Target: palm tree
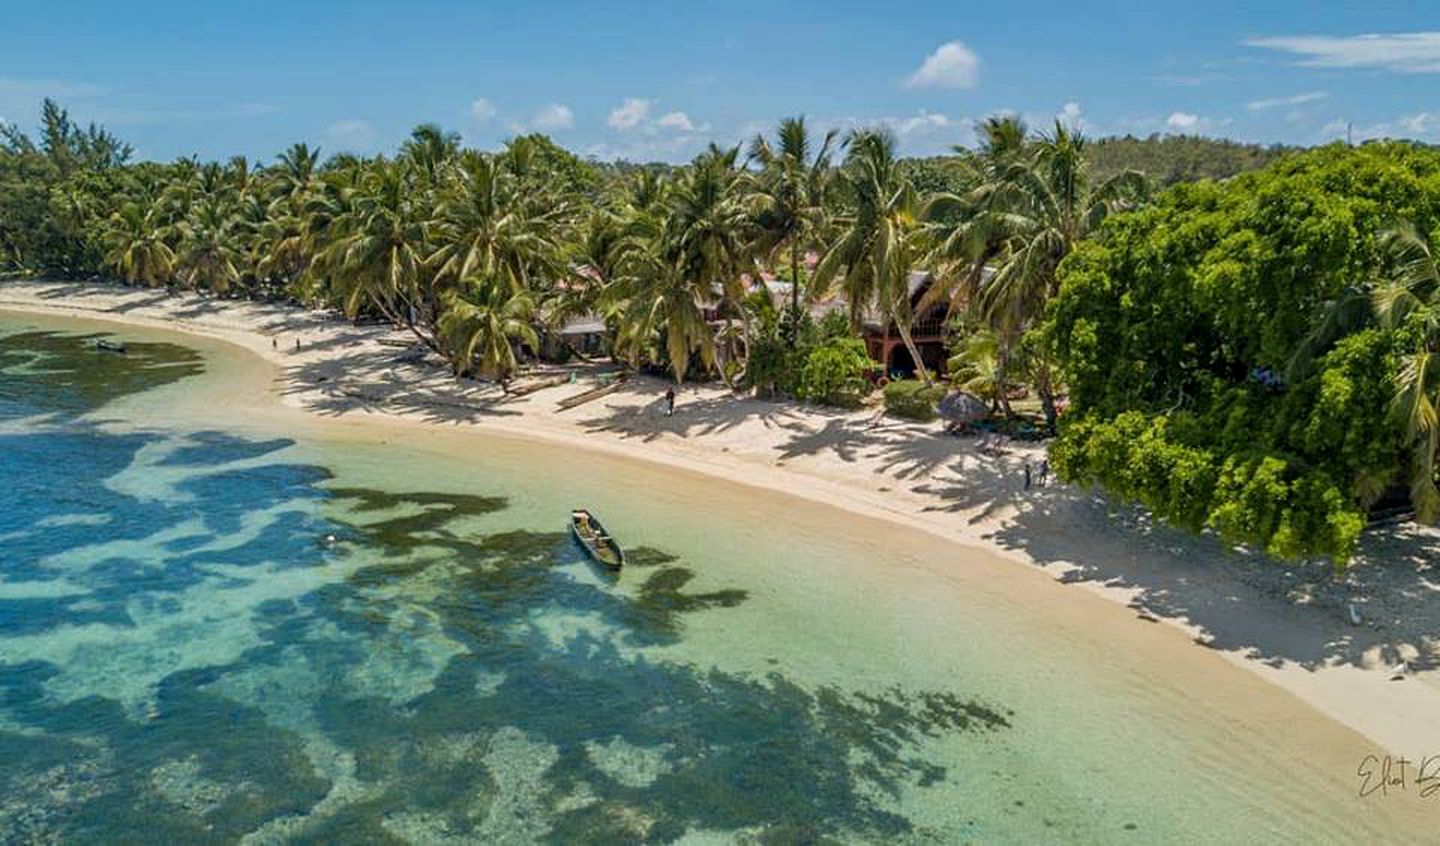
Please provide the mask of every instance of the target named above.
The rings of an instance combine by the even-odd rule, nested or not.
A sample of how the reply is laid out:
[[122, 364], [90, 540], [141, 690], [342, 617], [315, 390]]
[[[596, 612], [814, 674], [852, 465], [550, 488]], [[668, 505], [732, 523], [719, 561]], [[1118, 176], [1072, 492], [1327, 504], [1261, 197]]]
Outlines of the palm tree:
[[748, 158], [762, 166], [752, 201], [755, 207], [754, 220], [759, 233], [757, 248], [771, 262], [788, 251], [791, 268], [791, 311], [789, 323], [789, 342], [792, 348], [798, 343], [798, 319], [800, 312], [800, 267], [802, 250], [817, 243], [826, 221], [826, 201], [831, 179], [830, 149], [837, 133], [833, 130], [826, 133], [812, 156], [812, 145], [804, 116], [783, 119], [777, 130], [774, 145], [758, 134], [751, 143]]
[[838, 284], [850, 305], [852, 323], [858, 325], [866, 308], [874, 305], [885, 321], [894, 323], [923, 383], [933, 384], [909, 330], [914, 316], [908, 277], [923, 254], [924, 234], [917, 219], [918, 201], [912, 185], [905, 177], [896, 158], [894, 137], [884, 131], [860, 130], [847, 139], [848, 153], [839, 177], [847, 193], [853, 198], [854, 209], [839, 219], [839, 232], [816, 269], [816, 285], [822, 287]]
[[534, 303], [528, 291], [514, 289], [507, 279], [495, 277], [466, 277], [462, 282], [442, 295], [438, 330], [445, 348], [450, 357], [457, 376], [476, 370], [485, 376], [495, 378], [508, 393], [508, 379], [518, 366], [515, 350], [515, 343], [527, 344], [533, 349], [540, 344], [533, 322]]
[[156, 286], [170, 282], [174, 275], [175, 253], [165, 239], [162, 228], [156, 225], [152, 216], [137, 203], [129, 201], [107, 221], [101, 238], [106, 250], [105, 261], [129, 283]]
[[210, 200], [199, 204], [191, 218], [179, 225], [180, 247], [174, 263], [177, 276], [190, 287], [222, 294], [241, 278], [237, 263], [241, 258], [241, 252], [234, 237], [230, 217], [218, 201]]
[[[643, 355], [666, 362], [678, 383], [684, 380], [692, 354], [698, 353], [707, 368], [715, 366], [714, 332], [705, 318], [704, 304], [714, 292], [694, 277], [687, 277], [676, 263], [670, 260], [661, 241], [651, 240], [627, 253], [624, 270], [612, 289], [620, 298], [615, 310], [622, 316], [615, 348], [635, 366]], [[657, 337], [662, 349], [653, 349]]]
[[[698, 353], [707, 369], [716, 366], [715, 332], [706, 318], [706, 309], [743, 310], [744, 291], [740, 279], [748, 253], [745, 210], [740, 192], [740, 175], [736, 169], [739, 148], [724, 150], [714, 147], [698, 157], [665, 189], [650, 191], [651, 208], [633, 215], [620, 242], [615, 247], [619, 272], [607, 296], [613, 311], [622, 317], [616, 346], [635, 363], [645, 354], [668, 363], [678, 383], [685, 378], [692, 353]], [[658, 337], [663, 351], [651, 349]], [[658, 183], [648, 183], [648, 189], [658, 189]], [[731, 374], [721, 371], [728, 383]]]
[[504, 169], [494, 156], [468, 152], [462, 156], [452, 178], [445, 185], [435, 218], [427, 225], [435, 250], [427, 257], [437, 283], [454, 282], [476, 276], [501, 280], [515, 292], [530, 291], [534, 282], [555, 280], [560, 274], [562, 250], [558, 239], [567, 207], [562, 203], [540, 212], [525, 199], [515, 177]]
[[1411, 449], [1410, 497], [1419, 522], [1430, 524], [1440, 518], [1440, 492], [1436, 485], [1436, 453], [1440, 446], [1440, 355], [1440, 267], [1428, 241], [1412, 225], [1406, 222], [1381, 235], [1381, 247], [1390, 260], [1390, 274], [1375, 286], [1372, 294], [1374, 311], [1382, 328], [1393, 330], [1411, 326], [1418, 330], [1416, 348], [1404, 356], [1395, 378], [1396, 388], [1392, 409], [1404, 427]]
[[[1142, 173], [1127, 170], [1095, 185], [1089, 178], [1085, 136], [1057, 121], [1052, 134], [1041, 135], [1028, 152], [1016, 139], [1024, 125], [1000, 121], [988, 125], [988, 146], [982, 150], [980, 171], [987, 179], [966, 199], [943, 197], [932, 201], [927, 211], [937, 246], [929, 257], [941, 270], [937, 292], [960, 287], [988, 325], [1000, 335], [1002, 369], [1022, 335], [1040, 319], [1047, 302], [1059, 292], [1058, 266], [1082, 240], [1092, 237], [1111, 212], [1131, 206], [1145, 196], [1146, 184]], [[1053, 428], [1056, 417], [1054, 393], [1048, 382], [1038, 387], [1048, 424]], [[944, 213], [958, 206], [968, 207], [971, 213], [958, 223], [946, 223]], [[994, 273], [986, 280], [983, 268], [988, 264]]]
[[426, 328], [433, 315], [425, 313], [423, 298], [429, 283], [425, 260], [428, 252], [422, 227], [428, 215], [406, 176], [406, 169], [402, 164], [381, 162], [364, 171], [357, 188], [344, 189], [346, 208], [331, 224], [337, 235], [317, 257], [319, 269], [339, 297], [347, 316], [356, 316], [365, 306], [372, 306], [396, 325], [405, 326], [423, 343], [439, 351], [439, 345]]

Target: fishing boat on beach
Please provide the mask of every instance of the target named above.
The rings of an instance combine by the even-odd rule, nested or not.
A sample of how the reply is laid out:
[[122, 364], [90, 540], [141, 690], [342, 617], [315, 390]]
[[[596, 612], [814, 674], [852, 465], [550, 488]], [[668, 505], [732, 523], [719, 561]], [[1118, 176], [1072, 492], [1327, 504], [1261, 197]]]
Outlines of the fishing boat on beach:
[[95, 341], [95, 347], [97, 351], [123, 354], [127, 351], [124, 342], [103, 339], [99, 339]]
[[586, 509], [575, 509], [571, 515], [571, 531], [592, 560], [604, 567], [617, 571], [622, 568], [625, 562], [624, 550], [605, 529], [602, 523]]

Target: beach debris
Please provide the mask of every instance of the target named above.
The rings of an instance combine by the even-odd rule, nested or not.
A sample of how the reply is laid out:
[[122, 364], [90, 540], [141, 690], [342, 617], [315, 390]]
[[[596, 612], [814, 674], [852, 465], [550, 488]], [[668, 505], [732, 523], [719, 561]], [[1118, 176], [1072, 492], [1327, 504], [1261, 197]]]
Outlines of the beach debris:
[[1217, 648], [1214, 636], [1208, 633], [1201, 633], [1192, 639], [1195, 644], [1212, 649]]
[[1160, 618], [1149, 609], [1143, 605], [1137, 607], [1137, 617], [1141, 620], [1154, 623], [1160, 623]]
[[1361, 625], [1363, 621], [1354, 603], [1351, 602], [1347, 604], [1349, 618], [1352, 625]]
[[561, 400], [556, 404], [559, 410], [568, 410], [577, 406], [594, 400], [615, 392], [624, 384], [624, 374], [620, 374], [612, 381]]
[[1390, 669], [1389, 681], [1395, 681], [1404, 680], [1407, 675], [1409, 670], [1407, 662], [1402, 660], [1401, 662]]
[[541, 378], [534, 381], [512, 387], [509, 394], [513, 397], [522, 397], [537, 391], [570, 383], [572, 374], [560, 374], [545, 378]]

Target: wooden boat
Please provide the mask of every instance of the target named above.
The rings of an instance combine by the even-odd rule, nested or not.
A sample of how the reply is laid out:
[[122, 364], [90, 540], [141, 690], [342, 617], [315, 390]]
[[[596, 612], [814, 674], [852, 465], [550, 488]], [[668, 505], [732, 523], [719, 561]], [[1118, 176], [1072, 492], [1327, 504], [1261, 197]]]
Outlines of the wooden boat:
[[605, 567], [614, 570], [620, 570], [625, 562], [624, 551], [605, 529], [602, 523], [588, 511], [583, 509], [575, 509], [571, 515], [571, 531], [592, 560]]
[[114, 341], [106, 339], [99, 339], [95, 341], [95, 346], [98, 351], [111, 352], [124, 354], [126, 350], [124, 342]]

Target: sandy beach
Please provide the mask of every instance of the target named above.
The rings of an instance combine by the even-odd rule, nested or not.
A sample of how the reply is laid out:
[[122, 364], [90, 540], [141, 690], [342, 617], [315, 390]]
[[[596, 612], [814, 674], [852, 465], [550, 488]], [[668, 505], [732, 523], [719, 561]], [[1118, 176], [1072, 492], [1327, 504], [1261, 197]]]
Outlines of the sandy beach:
[[[1077, 607], [1097, 595], [1111, 601], [1106, 613], [1120, 632], [1159, 626], [1186, 649], [1213, 654], [1288, 691], [1311, 707], [1369, 739], [1376, 751], [1414, 758], [1440, 753], [1440, 616], [1440, 534], [1407, 525], [1368, 533], [1350, 574], [1337, 581], [1326, 564], [1287, 564], [1224, 548], [1214, 537], [1196, 537], [1152, 523], [1138, 510], [1114, 505], [1098, 494], [1057, 484], [1024, 490], [1021, 468], [1043, 459], [1043, 446], [1012, 443], [991, 451], [974, 438], [946, 436], [937, 425], [903, 423], [866, 411], [852, 413], [738, 397], [720, 386], [684, 386], [673, 417], [664, 415], [664, 381], [635, 377], [614, 393], [567, 411], [556, 404], [594, 385], [599, 367], [542, 368], [517, 380], [515, 388], [563, 375], [574, 380], [511, 398], [491, 384], [455, 380], [436, 360], [407, 351], [408, 336], [387, 327], [356, 327], [334, 315], [272, 305], [91, 284], [13, 281], [0, 283], [0, 309], [99, 320], [190, 333], [238, 345], [274, 364], [282, 374], [276, 388], [286, 406], [338, 425], [420, 427], [465, 432], [477, 427], [510, 437], [574, 446], [787, 493], [998, 554], [1011, 562], [1061, 583]], [[1389, 669], [1403, 659], [1411, 669], [1404, 681], [1392, 681]], [[1056, 600], [1046, 612], [1063, 617], [1068, 605]], [[1352, 603], [1362, 622], [1350, 621]]]

